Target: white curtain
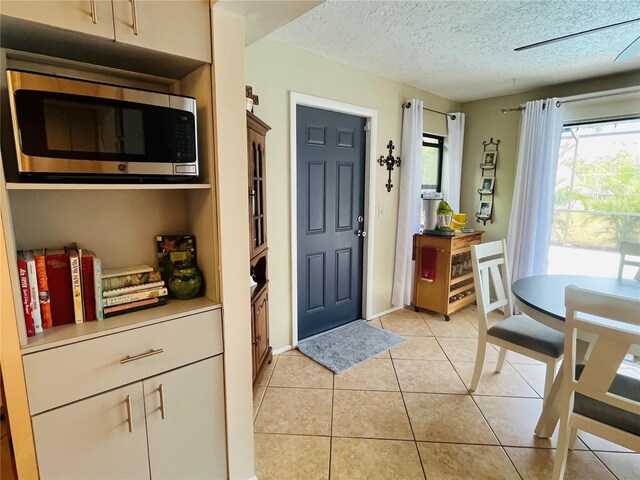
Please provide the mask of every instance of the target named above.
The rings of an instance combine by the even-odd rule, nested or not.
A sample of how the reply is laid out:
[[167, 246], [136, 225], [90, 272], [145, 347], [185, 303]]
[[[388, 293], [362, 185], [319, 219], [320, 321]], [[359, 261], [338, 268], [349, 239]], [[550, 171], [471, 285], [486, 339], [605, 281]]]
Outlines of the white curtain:
[[554, 195], [558, 156], [562, 132], [564, 107], [557, 104], [558, 98], [527, 102], [522, 115], [515, 186], [507, 239], [508, 256], [511, 263], [511, 280], [515, 281], [522, 277], [546, 273], [553, 212]]
[[412, 249], [413, 234], [420, 231], [421, 157], [422, 153], [423, 117], [423, 102], [413, 98], [410, 102], [410, 108], [404, 108], [402, 132], [398, 217], [394, 273], [392, 295], [392, 306], [402, 307], [411, 304], [413, 272]]
[[450, 114], [456, 117], [447, 116], [447, 135], [444, 141], [444, 146], [442, 170], [442, 179], [441, 190], [444, 196], [445, 201], [450, 205], [454, 212], [459, 212], [461, 176], [462, 172], [462, 159], [464, 136], [465, 117], [464, 113], [456, 113]]

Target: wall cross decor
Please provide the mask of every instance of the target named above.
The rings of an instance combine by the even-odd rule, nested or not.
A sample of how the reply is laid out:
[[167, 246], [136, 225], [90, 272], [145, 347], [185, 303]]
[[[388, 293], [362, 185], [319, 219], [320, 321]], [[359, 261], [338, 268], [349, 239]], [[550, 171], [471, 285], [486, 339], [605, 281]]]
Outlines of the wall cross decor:
[[386, 184], [387, 191], [390, 192], [393, 186], [391, 179], [391, 173], [395, 166], [399, 167], [401, 163], [400, 157], [393, 157], [392, 153], [395, 148], [393, 144], [392, 140], [390, 140], [387, 146], [390, 154], [385, 158], [382, 154], [378, 161], [381, 166], [386, 166], [388, 173], [388, 180]]

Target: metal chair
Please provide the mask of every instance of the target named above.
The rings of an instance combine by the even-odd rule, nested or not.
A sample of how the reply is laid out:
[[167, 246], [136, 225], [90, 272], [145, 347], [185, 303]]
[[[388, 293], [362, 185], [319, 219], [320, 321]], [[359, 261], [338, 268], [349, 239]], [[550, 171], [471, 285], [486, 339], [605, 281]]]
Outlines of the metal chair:
[[[487, 342], [501, 348], [495, 372], [500, 373], [508, 350], [513, 351], [547, 364], [544, 392], [545, 398], [553, 382], [557, 362], [563, 357], [564, 335], [548, 327], [525, 315], [513, 315], [513, 301], [508, 263], [506, 253], [506, 242], [503, 240], [472, 246], [472, 262], [477, 304], [479, 332], [475, 367], [470, 388], [471, 392], [477, 389], [483, 370]], [[497, 309], [502, 309], [504, 319], [498, 320], [489, 319], [488, 314]]]
[[[559, 401], [563, 402], [559, 436], [552, 479], [558, 480], [563, 478], [569, 449], [574, 445], [578, 428], [636, 451], [640, 450], [640, 380], [617, 373], [619, 366], [632, 345], [640, 345], [640, 300], [619, 297], [583, 289], [570, 285], [565, 290], [566, 319], [565, 356]], [[576, 365], [576, 338], [579, 330], [582, 338], [591, 336], [590, 352], [583, 365]]]

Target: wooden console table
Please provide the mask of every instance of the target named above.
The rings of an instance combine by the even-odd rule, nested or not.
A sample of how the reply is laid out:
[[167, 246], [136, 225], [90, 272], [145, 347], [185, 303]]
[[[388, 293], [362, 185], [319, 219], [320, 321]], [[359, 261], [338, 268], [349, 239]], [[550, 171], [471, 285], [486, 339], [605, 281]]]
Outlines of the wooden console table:
[[446, 236], [422, 234], [415, 234], [413, 238], [413, 258], [415, 262], [413, 297], [413, 304], [416, 311], [422, 308], [442, 314], [448, 322], [450, 314], [475, 301], [475, 291], [473, 275], [471, 264], [471, 245], [480, 244], [483, 231], [477, 230], [471, 233], [458, 233], [453, 236]]

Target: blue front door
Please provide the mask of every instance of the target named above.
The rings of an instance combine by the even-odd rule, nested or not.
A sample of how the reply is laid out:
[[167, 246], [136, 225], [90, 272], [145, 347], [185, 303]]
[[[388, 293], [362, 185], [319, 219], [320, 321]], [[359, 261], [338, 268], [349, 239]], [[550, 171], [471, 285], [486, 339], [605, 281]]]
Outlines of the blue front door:
[[298, 338], [302, 339], [328, 330], [361, 318], [362, 310], [362, 255], [363, 237], [358, 235], [358, 231], [364, 229], [365, 118], [308, 107], [297, 106], [297, 210]]

